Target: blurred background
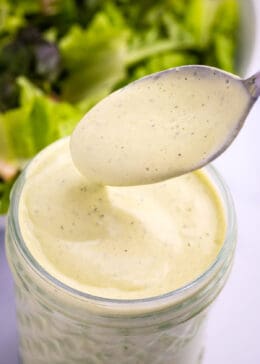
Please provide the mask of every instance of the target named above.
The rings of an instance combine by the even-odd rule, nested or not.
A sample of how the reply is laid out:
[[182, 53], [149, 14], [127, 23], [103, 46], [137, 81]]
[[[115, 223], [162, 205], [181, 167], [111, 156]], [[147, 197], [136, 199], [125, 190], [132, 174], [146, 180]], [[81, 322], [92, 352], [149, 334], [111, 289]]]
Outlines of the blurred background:
[[[0, 216], [0, 278], [0, 364], [17, 364], [17, 341], [15, 331], [14, 297], [11, 278], [4, 255], [4, 215], [8, 209], [10, 189], [26, 162], [44, 147], [57, 139], [70, 134], [78, 120], [98, 101], [121, 86], [150, 73], [186, 64], [208, 64], [247, 77], [260, 69], [260, 32], [259, 25], [260, 3], [252, 0], [137, 0], [0, 0]], [[259, 269], [260, 255], [258, 226], [260, 218], [260, 148], [258, 139], [260, 135], [260, 105], [256, 104], [239, 136], [229, 149], [215, 163], [229, 186], [234, 197], [238, 217], [239, 239], [234, 268], [229, 281], [212, 310], [209, 323], [205, 364], [259, 364], [260, 352], [258, 328], [260, 324], [260, 274]]]
[[244, 9], [240, 9], [237, 0], [142, 0], [136, 1], [120, 0], [0, 0], [0, 206], [0, 213], [5, 213], [8, 207], [10, 189], [19, 172], [26, 162], [44, 147], [57, 139], [70, 134], [76, 124], [88, 109], [101, 99], [116, 89], [144, 75], [172, 67], [188, 64], [208, 64], [233, 72], [244, 70], [248, 62], [240, 51], [239, 44], [245, 43], [240, 35], [245, 33], [243, 20]]

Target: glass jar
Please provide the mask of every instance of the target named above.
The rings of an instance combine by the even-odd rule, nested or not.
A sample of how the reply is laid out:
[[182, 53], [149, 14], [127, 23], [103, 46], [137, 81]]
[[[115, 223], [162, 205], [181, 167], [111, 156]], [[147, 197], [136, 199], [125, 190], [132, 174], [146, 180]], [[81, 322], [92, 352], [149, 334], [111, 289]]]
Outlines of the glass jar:
[[20, 340], [20, 356], [23, 364], [75, 364], [79, 363], [90, 364], [197, 364], [202, 362], [203, 350], [203, 339], [205, 320], [209, 306], [215, 299], [223, 287], [230, 271], [236, 242], [236, 223], [233, 203], [230, 194], [221, 178], [213, 167], [209, 166], [204, 169], [221, 197], [225, 209], [227, 230], [224, 244], [215, 261], [200, 277], [181, 288], [163, 295], [152, 298], [132, 300], [122, 300], [99, 298], [76, 290], [67, 286], [53, 277], [41, 267], [28, 250], [21, 235], [18, 218], [18, 204], [25, 178], [23, 173], [17, 181], [12, 193], [6, 232], [6, 244], [8, 260], [14, 277], [16, 292], [16, 301]]

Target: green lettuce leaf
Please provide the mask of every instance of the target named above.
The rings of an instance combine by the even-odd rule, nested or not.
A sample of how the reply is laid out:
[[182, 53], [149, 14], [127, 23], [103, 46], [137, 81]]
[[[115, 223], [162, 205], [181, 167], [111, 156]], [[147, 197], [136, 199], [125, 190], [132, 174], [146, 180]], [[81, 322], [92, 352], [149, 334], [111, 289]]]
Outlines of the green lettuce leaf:
[[183, 51], [184, 52], [168, 52], [161, 55], [155, 56], [151, 58], [145, 63], [135, 69], [133, 76], [133, 80], [144, 76], [148, 74], [164, 70], [168, 68], [181, 66], [182, 65], [194, 64], [198, 63], [198, 57], [191, 53]]
[[1, 0], [0, 9], [0, 33], [2, 37], [7, 35], [11, 35], [15, 33], [19, 28], [27, 23], [26, 15], [36, 13], [41, 10], [41, 5], [40, 1], [30, 0]]
[[221, 68], [230, 72], [234, 72], [235, 68], [235, 59], [237, 39], [237, 31], [239, 23], [239, 6], [237, 0], [224, 0], [219, 8], [216, 19], [214, 29], [214, 33], [212, 37], [213, 41], [213, 48], [216, 61], [216, 65]]
[[115, 22], [116, 12], [114, 12], [113, 22], [105, 12], [99, 12], [87, 29], [83, 29], [76, 25], [72, 27], [70, 31], [61, 41], [59, 45], [63, 61], [64, 66], [69, 75], [62, 85], [62, 97], [67, 101], [75, 103], [84, 100], [84, 109], [87, 109], [103, 97], [110, 93], [118, 82], [126, 76], [125, 63], [128, 31], [122, 23], [120, 13], [117, 13], [118, 17]]
[[198, 49], [202, 49], [207, 47], [212, 38], [212, 33], [217, 14], [220, 6], [223, 0], [194, 0], [190, 2], [190, 3], [187, 9], [186, 16], [186, 21], [185, 21], [187, 28], [191, 31], [194, 36], [196, 40], [196, 44]]
[[70, 134], [78, 121], [79, 121], [83, 114], [77, 107], [64, 102], [57, 102], [44, 94], [43, 92], [30, 83], [27, 79], [21, 77], [17, 80], [20, 88], [20, 107], [0, 114], [0, 154], [2, 159], [17, 162], [18, 165], [23, 165], [24, 162], [33, 156], [42, 149], [57, 139]]
[[5, 182], [0, 180], [0, 216], [6, 213], [8, 209], [10, 200], [9, 199], [11, 189], [14, 183], [15, 179], [14, 179], [11, 181]]

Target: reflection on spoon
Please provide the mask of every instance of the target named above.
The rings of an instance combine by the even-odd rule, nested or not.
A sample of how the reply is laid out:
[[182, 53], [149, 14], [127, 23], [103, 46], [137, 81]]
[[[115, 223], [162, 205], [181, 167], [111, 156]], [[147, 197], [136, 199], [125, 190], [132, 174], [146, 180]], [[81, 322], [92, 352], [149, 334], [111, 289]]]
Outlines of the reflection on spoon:
[[203, 166], [217, 157], [231, 144], [241, 128], [252, 106], [260, 94], [259, 73], [246, 80], [215, 68], [204, 66], [183, 66], [150, 75], [138, 80], [115, 92], [100, 102], [88, 112], [80, 122], [74, 131], [71, 140], [71, 152], [74, 163], [81, 173], [91, 181], [109, 185], [139, 185], [157, 182], [186, 173]]

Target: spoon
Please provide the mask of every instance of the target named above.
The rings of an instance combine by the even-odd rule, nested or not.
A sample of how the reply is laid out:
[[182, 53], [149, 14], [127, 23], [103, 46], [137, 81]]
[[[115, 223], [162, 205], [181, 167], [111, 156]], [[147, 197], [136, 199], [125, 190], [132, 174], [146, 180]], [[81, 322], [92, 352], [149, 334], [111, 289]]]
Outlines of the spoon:
[[226, 150], [240, 131], [249, 112], [260, 93], [260, 72], [245, 80], [216, 68], [205, 66], [194, 65], [175, 68], [149, 75], [136, 81], [113, 93], [94, 106], [83, 118], [76, 127], [71, 138], [71, 154], [75, 165], [82, 174], [91, 182], [99, 183], [107, 185], [126, 186], [147, 184], [161, 181], [187, 173], [208, 164]]

